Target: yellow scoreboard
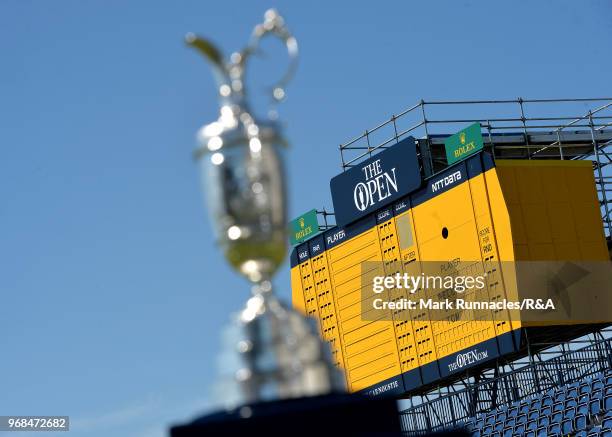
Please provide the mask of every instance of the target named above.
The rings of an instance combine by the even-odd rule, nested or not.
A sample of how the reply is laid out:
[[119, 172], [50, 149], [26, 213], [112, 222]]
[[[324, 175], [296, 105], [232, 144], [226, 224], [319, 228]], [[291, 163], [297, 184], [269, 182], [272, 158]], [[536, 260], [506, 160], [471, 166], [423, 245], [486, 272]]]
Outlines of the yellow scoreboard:
[[[431, 318], [426, 310], [397, 310], [391, 320], [366, 318], [362, 313], [363, 285], [363, 263], [376, 260], [387, 276], [397, 273], [419, 274], [425, 261], [457, 260], [472, 274], [486, 271], [486, 285], [480, 292], [485, 300], [494, 301], [509, 298], [516, 279], [491, 266], [500, 261], [572, 260], [609, 260], [590, 161], [555, 161], [493, 160], [486, 152], [480, 152], [423, 181], [414, 177], [417, 160], [409, 140], [394, 146], [393, 153], [383, 152], [344, 174], [331, 184], [338, 225], [296, 247], [291, 256], [292, 299], [294, 307], [319, 320], [322, 336], [330, 344], [336, 364], [344, 370], [348, 389], [376, 395], [399, 396], [421, 386], [454, 376], [502, 356], [521, 351], [522, 317], [504, 310], [475, 313], [473, 318], [450, 321]], [[393, 300], [408, 297], [404, 289], [391, 290]]]

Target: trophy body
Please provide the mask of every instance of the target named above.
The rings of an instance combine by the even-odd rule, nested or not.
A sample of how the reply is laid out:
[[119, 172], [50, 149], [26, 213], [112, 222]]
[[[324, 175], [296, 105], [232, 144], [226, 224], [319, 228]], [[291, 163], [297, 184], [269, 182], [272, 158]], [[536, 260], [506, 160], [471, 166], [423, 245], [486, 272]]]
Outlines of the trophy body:
[[203, 128], [199, 136], [201, 144], [224, 144], [221, 148], [214, 151], [207, 151], [208, 147], [199, 149], [203, 178], [202, 182], [219, 246], [230, 265], [255, 283], [269, 280], [284, 260], [286, 249], [285, 227], [287, 222], [284, 155], [287, 145], [276, 126], [259, 127], [259, 136], [251, 138], [244, 134], [239, 123], [236, 128], [232, 128], [212, 137], [205, 134], [210, 125]]
[[243, 310], [236, 314], [223, 334], [223, 346], [219, 359], [220, 372], [216, 389], [216, 400], [227, 408], [259, 402], [344, 391], [343, 376], [333, 364], [328, 345], [321, 341], [312, 321], [282, 304], [273, 294], [271, 279], [285, 258], [287, 243], [287, 207], [285, 157], [288, 146], [276, 121], [255, 121], [247, 105], [243, 79], [246, 59], [255, 51], [260, 38], [268, 34], [279, 36], [285, 43], [292, 61], [287, 75], [273, 87], [273, 98], [280, 101], [284, 96], [284, 86], [292, 74], [297, 54], [297, 43], [288, 31], [281, 16], [274, 10], [266, 11], [264, 23], [256, 26], [250, 46], [239, 53], [234, 53], [227, 63], [212, 44], [191, 34], [187, 35], [187, 43], [199, 50], [212, 62], [218, 83], [221, 108], [219, 119], [201, 128], [198, 134], [199, 146], [194, 154], [202, 170], [202, 181], [217, 242], [227, 261], [252, 284], [252, 294]]

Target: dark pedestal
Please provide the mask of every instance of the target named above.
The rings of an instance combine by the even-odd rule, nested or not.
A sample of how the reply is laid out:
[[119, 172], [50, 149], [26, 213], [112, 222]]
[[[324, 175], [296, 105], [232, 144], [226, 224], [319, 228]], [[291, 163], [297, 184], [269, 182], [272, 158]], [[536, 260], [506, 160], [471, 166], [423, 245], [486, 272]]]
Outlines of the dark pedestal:
[[232, 412], [218, 412], [201, 417], [188, 424], [175, 426], [171, 430], [171, 437], [220, 436], [224, 435], [283, 436], [307, 435], [312, 437], [332, 435], [339, 436], [401, 436], [399, 418], [396, 401], [392, 399], [374, 399], [356, 395], [339, 394], [261, 403], [238, 408]]

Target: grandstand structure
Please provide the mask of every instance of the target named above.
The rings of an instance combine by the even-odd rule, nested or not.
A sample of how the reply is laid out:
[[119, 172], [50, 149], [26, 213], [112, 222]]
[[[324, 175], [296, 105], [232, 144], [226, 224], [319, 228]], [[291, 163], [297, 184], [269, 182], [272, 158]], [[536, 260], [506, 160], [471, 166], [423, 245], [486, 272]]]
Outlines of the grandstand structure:
[[438, 387], [434, 390], [411, 397], [407, 402], [410, 406], [402, 410], [400, 414], [405, 435], [422, 435], [446, 429], [467, 428], [476, 436], [498, 435], [503, 436], [526, 435], [610, 435], [612, 409], [612, 331], [605, 327], [587, 336], [557, 345], [532, 345], [548, 347], [516, 361], [498, 361], [495, 366], [472, 373], [451, 385]]
[[[474, 436], [555, 435], [572, 435], [583, 436], [612, 435], [612, 329], [604, 323], [566, 330], [561, 338], [559, 330], [536, 338], [525, 338], [526, 354], [503, 355], [484, 366], [469, 369], [456, 378], [423, 386], [411, 391], [402, 402], [401, 420], [405, 435], [420, 435], [456, 428], [467, 428]], [[517, 99], [502, 100], [444, 101], [422, 101], [339, 146], [342, 171], [346, 171], [409, 136], [416, 138], [421, 171], [425, 178], [433, 177], [447, 167], [443, 140], [466, 124], [478, 122], [483, 130], [484, 148], [494, 159], [515, 160], [586, 160], [592, 163], [603, 228], [609, 251], [611, 247], [612, 223], [611, 207], [612, 193], [612, 98], [548, 99]], [[333, 212], [319, 210], [324, 230], [333, 226]]]

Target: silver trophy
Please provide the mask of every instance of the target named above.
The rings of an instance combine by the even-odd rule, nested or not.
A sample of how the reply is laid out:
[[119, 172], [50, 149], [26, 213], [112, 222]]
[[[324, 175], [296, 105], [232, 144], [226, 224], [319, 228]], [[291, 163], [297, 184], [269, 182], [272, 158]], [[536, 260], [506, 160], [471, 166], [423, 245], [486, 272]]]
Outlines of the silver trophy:
[[231, 266], [252, 283], [252, 295], [224, 333], [216, 400], [228, 408], [263, 401], [315, 395], [344, 390], [343, 378], [333, 364], [328, 345], [321, 341], [312, 321], [283, 305], [273, 294], [271, 279], [285, 258], [287, 243], [287, 202], [284, 157], [288, 145], [276, 120], [261, 121], [254, 118], [246, 101], [245, 70], [247, 60], [257, 51], [260, 40], [267, 35], [276, 36], [284, 42], [290, 57], [289, 69], [283, 78], [273, 86], [271, 94], [275, 104], [285, 97], [285, 86], [295, 72], [298, 50], [296, 39], [289, 33], [282, 17], [274, 10], [267, 10], [263, 23], [256, 26], [249, 44], [240, 52], [233, 53], [227, 61], [212, 43], [193, 34], [186, 35], [187, 44], [195, 48], [211, 62], [217, 82], [221, 108], [218, 120], [204, 126], [198, 132], [198, 147], [194, 154], [202, 170], [204, 189], [218, 244]]

